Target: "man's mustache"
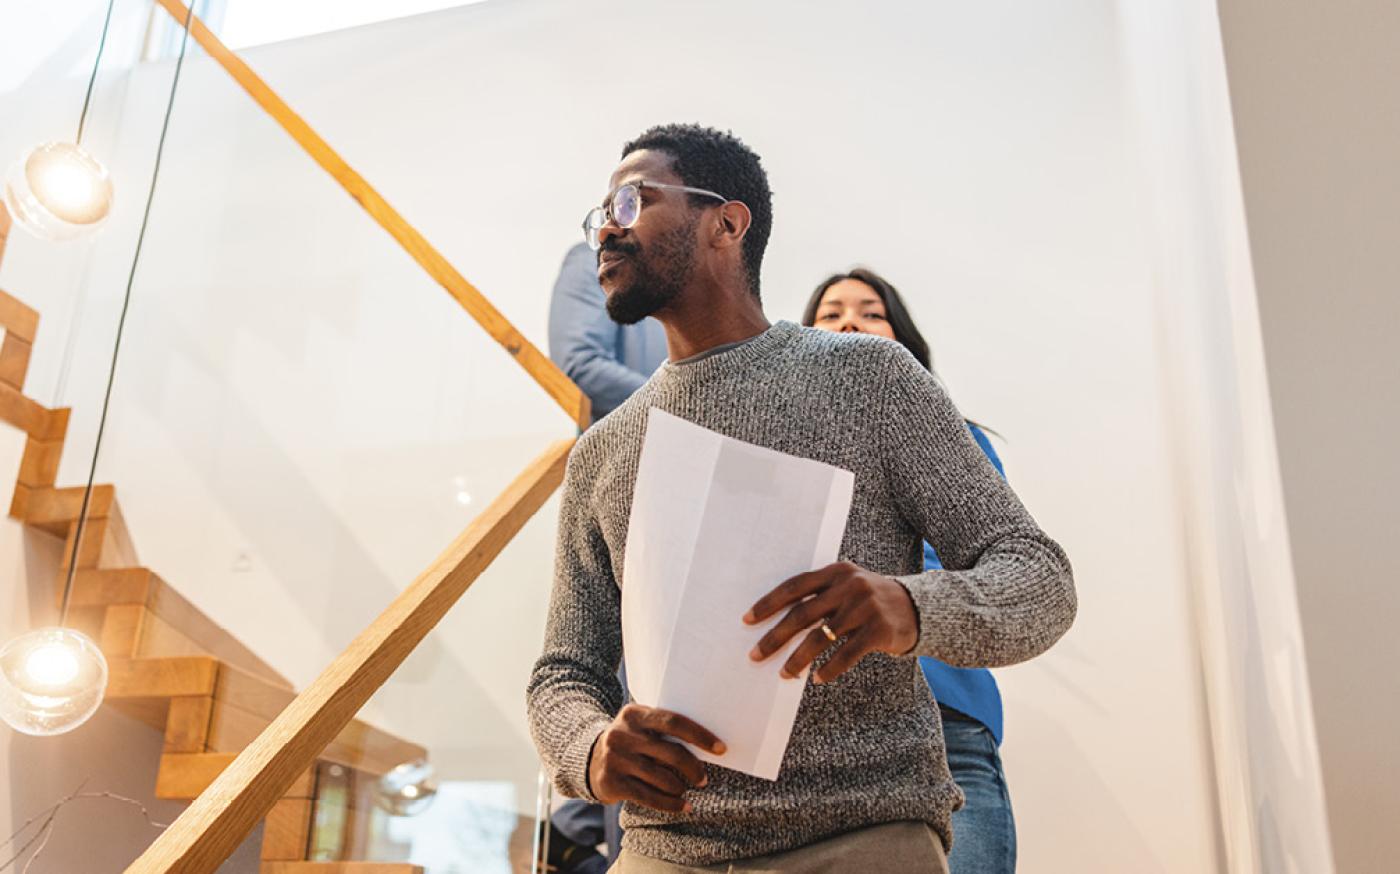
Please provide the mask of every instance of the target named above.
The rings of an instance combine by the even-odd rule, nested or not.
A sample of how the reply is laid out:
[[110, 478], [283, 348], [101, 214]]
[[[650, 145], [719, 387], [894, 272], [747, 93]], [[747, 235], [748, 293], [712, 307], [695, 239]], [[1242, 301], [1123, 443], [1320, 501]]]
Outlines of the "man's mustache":
[[603, 242], [598, 252], [598, 257], [600, 260], [604, 253], [616, 254], [629, 257], [640, 253], [640, 247], [636, 242], [629, 243], [625, 243], [614, 237]]

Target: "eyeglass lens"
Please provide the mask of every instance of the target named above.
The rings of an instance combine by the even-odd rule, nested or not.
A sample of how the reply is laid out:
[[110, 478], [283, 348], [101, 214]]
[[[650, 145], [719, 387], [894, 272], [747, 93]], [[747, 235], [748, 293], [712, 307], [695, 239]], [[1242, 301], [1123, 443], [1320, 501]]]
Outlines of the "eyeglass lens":
[[587, 243], [595, 251], [600, 248], [600, 231], [607, 222], [610, 214], [613, 222], [618, 226], [625, 229], [633, 226], [638, 219], [641, 207], [640, 188], [628, 183], [614, 192], [607, 210], [596, 207], [587, 213], [583, 226]]
[[590, 248], [596, 251], [600, 248], [600, 231], [606, 220], [604, 210], [599, 207], [595, 207], [587, 214], [583, 225], [586, 241]]
[[641, 203], [640, 192], [637, 186], [628, 184], [621, 187], [614, 194], [612, 200], [612, 218], [617, 225], [622, 228], [630, 228], [638, 220]]

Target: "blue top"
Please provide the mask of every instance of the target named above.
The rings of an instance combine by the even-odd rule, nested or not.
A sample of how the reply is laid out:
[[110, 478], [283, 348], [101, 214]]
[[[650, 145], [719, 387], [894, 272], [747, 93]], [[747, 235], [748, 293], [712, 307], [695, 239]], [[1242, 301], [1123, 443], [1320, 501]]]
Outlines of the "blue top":
[[659, 322], [651, 317], [629, 327], [613, 322], [606, 312], [606, 295], [598, 281], [596, 254], [581, 242], [566, 254], [553, 290], [549, 315], [548, 334], [550, 358], [574, 381], [591, 401], [594, 422], [618, 406], [646, 382], [667, 356], [666, 334]]
[[[1003, 736], [1003, 714], [1000, 694], [995, 680], [990, 671], [981, 668], [971, 669], [952, 667], [931, 657], [919, 657], [920, 666], [939, 706], [955, 709], [985, 725], [999, 746]], [[1005, 476], [1003, 465], [985, 433], [977, 426], [969, 423], [968, 427], [977, 443], [1001, 475]], [[926, 542], [924, 546], [925, 570], [940, 569], [942, 565], [934, 549]]]

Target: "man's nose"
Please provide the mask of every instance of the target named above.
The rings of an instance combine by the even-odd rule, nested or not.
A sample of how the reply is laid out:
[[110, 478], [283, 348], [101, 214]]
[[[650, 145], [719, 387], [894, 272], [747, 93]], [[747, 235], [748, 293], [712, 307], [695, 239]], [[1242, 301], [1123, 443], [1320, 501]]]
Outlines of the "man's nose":
[[598, 231], [598, 237], [600, 248], [605, 244], [608, 239], [614, 236], [621, 236], [626, 232], [609, 218]]

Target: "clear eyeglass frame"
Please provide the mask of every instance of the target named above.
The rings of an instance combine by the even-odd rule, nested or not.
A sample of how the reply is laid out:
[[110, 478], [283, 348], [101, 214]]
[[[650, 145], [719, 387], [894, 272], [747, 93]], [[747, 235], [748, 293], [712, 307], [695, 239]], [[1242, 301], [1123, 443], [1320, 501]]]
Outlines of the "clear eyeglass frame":
[[585, 239], [592, 250], [596, 251], [601, 247], [600, 231], [610, 222], [623, 229], [628, 229], [635, 225], [640, 216], [642, 205], [641, 188], [676, 191], [710, 197], [722, 203], [728, 203], [729, 199], [713, 191], [689, 186], [660, 183], [643, 180], [622, 184], [609, 193], [602, 206], [595, 207], [588, 212], [582, 224]]

